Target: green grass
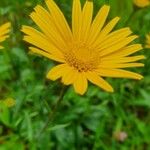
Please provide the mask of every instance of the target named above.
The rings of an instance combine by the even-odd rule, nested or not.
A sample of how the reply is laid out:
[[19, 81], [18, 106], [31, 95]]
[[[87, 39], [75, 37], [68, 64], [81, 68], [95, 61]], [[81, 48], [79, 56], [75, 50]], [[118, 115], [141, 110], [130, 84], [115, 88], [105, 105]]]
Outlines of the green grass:
[[[59, 81], [54, 82], [46, 80], [45, 76], [48, 70], [54, 65], [53, 62], [41, 57], [28, 53], [28, 46], [22, 40], [22, 34], [20, 31], [22, 24], [33, 25], [33, 23], [29, 17], [29, 15], [37, 4], [44, 4], [43, 0], [28, 0], [24, 1], [20, 0], [0, 0], [0, 24], [1, 24], [9, 20], [12, 24], [11, 36], [4, 44], [6, 48], [0, 51], [0, 99], [2, 100], [11, 97], [16, 100], [16, 104], [11, 109], [1, 104], [0, 107], [0, 150], [23, 150], [27, 149], [32, 150], [150, 150], [150, 66], [150, 54], [149, 49], [144, 49], [142, 53], [148, 58], [144, 61], [145, 67], [134, 70], [144, 75], [144, 79], [140, 81], [129, 80], [125, 79], [108, 79], [115, 89], [115, 93], [111, 94], [102, 91], [97, 87], [90, 85], [87, 93], [82, 97], [76, 94], [71, 87], [67, 91], [61, 104], [56, 113], [53, 121], [44, 132], [40, 133], [47, 119], [49, 114], [54, 106], [62, 88], [62, 86]], [[145, 44], [145, 36], [150, 30], [150, 7], [141, 9], [136, 7], [132, 4], [132, 0], [94, 0], [95, 14], [101, 6], [106, 3], [111, 5], [111, 12], [108, 19], [110, 19], [116, 16], [121, 16], [121, 20], [117, 28], [126, 26], [130, 26], [134, 33], [140, 36], [139, 42]], [[68, 0], [55, 0], [65, 14], [69, 23], [71, 18], [71, 5], [72, 1]], [[124, 131], [129, 136], [122, 142], [118, 141], [113, 135]]]

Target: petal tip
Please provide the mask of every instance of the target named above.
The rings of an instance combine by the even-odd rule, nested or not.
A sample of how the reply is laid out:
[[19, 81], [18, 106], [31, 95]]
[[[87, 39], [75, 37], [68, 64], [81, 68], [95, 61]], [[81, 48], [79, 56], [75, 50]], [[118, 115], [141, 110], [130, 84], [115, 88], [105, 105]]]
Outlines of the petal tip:
[[85, 94], [85, 91], [79, 91], [77, 92], [76, 90], [76, 93], [82, 96]]
[[49, 73], [46, 75], [46, 78], [49, 80], [55, 81], [55, 77], [53, 76]]
[[142, 80], [144, 77], [141, 75], [140, 74], [138, 80]]
[[114, 93], [114, 90], [111, 86], [109, 90], [108, 88], [108, 92], [113, 93]]
[[103, 7], [110, 9], [110, 5], [104, 4]]
[[121, 19], [118, 15], [116, 18], [117, 22], [118, 21]]
[[140, 80], [144, 78], [142, 75], [139, 74], [138, 73], [134, 79], [136, 80]]
[[53, 81], [57, 80], [56, 79], [55, 76], [52, 72], [51, 70], [47, 73], [46, 78]]

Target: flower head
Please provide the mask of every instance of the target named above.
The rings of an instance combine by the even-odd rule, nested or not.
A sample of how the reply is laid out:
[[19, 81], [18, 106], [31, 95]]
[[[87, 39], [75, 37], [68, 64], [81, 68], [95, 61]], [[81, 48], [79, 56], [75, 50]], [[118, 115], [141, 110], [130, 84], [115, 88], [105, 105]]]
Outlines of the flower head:
[[[4, 40], [10, 36], [8, 34], [10, 30], [10, 23], [6, 23], [1, 26], [0, 27], [0, 43], [4, 41]], [[3, 48], [0, 44], [0, 49], [2, 49]]]
[[134, 4], [139, 7], [145, 7], [150, 5], [150, 0], [134, 0]]
[[147, 33], [146, 40], [146, 48], [150, 48], [150, 32], [148, 35]]
[[61, 78], [61, 81], [66, 85], [70, 85], [72, 84], [76, 92], [83, 95], [86, 91], [88, 86], [88, 81], [89, 81], [105, 90], [109, 92], [113, 92], [113, 89], [110, 84], [103, 79], [103, 77], [112, 77], [125, 78], [140, 79], [143, 77], [140, 75], [129, 71], [123, 70], [123, 68], [140, 67], [144, 65], [141, 63], [137, 63], [138, 60], [144, 59], [144, 55], [132, 56], [128, 56], [142, 49], [142, 46], [139, 44], [129, 44], [138, 37], [132, 34], [131, 30], [128, 28], [124, 28], [114, 31], [112, 31], [115, 26], [119, 20], [119, 17], [112, 19], [109, 23], [105, 25], [106, 20], [109, 12], [110, 6], [105, 5], [100, 9], [93, 21], [93, 1], [87, 0], [82, 9], [81, 6], [80, 0], [73, 0], [72, 17], [72, 31], [70, 28], [63, 14], [53, 0], [47, 0], [46, 3], [48, 10], [45, 9], [39, 5], [35, 7], [34, 12], [32, 12], [30, 16], [40, 29], [40, 31], [28, 26], [23, 26], [22, 31], [26, 34], [23, 39], [33, 45], [30, 49], [33, 52], [44, 56], [55, 61], [59, 62], [60, 64], [51, 69], [47, 74], [47, 78], [51, 80], [55, 80]]
[[8, 107], [13, 107], [16, 103], [16, 101], [12, 98], [9, 98], [5, 99], [3, 102], [2, 100], [3, 104], [4, 104]]

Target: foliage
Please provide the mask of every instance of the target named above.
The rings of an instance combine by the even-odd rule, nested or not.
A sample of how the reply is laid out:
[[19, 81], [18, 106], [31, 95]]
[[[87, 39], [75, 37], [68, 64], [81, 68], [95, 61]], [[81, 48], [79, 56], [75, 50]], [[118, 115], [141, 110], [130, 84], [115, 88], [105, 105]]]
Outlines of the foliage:
[[[32, 25], [33, 23], [29, 17], [29, 15], [37, 4], [44, 4], [43, 0], [28, 0], [24, 1], [20, 0], [0, 0], [0, 22], [1, 24], [9, 20], [11, 21], [13, 27], [11, 32], [11, 36], [4, 44], [6, 48], [0, 51], [0, 97], [1, 101], [9, 97], [11, 97], [16, 100], [15, 106], [11, 107], [11, 108], [1, 103], [0, 106], [0, 150], [22, 150], [26, 149], [35, 150], [56, 150], [119, 150], [149, 150], [150, 146], [150, 77], [149, 79], [150, 69], [149, 67], [150, 63], [149, 58], [150, 54], [149, 49], [145, 49], [142, 53], [148, 58], [145, 61], [145, 68], [135, 70], [143, 74], [145, 78], [141, 81], [136, 81], [124, 79], [109, 80], [115, 88], [115, 93], [111, 94], [102, 91], [91, 84], [87, 93], [82, 97], [74, 93], [73, 89], [69, 87], [60, 107], [59, 107], [52, 123], [48, 127], [46, 131], [40, 132], [48, 117], [59, 96], [62, 85], [58, 82], [47, 81], [45, 78], [46, 73], [53, 64], [53, 62], [41, 57], [34, 55], [28, 51], [27, 46], [22, 40], [22, 34], [19, 30], [23, 24]], [[109, 18], [113, 18], [115, 16], [121, 16], [121, 20], [117, 28], [125, 26], [130, 26], [134, 33], [138, 34], [140, 37], [139, 41], [145, 45], [145, 36], [150, 30], [150, 7], [148, 7], [141, 9], [134, 6], [131, 0], [94, 0], [95, 12], [104, 4], [106, 3], [111, 5], [111, 12]], [[65, 14], [69, 22], [71, 17], [71, 5], [72, 1], [66, 0], [56, 0], [57, 3], [61, 8]], [[116, 138], [115, 133], [120, 133], [123, 131], [127, 134], [127, 138], [121, 142], [120, 139]]]

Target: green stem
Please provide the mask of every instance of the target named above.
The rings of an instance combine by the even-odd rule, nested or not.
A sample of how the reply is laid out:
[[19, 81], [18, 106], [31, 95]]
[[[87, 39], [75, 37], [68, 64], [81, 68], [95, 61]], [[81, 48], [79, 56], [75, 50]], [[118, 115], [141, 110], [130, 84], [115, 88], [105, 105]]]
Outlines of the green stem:
[[56, 103], [52, 109], [52, 111], [50, 111], [49, 116], [46, 122], [43, 127], [39, 133], [40, 136], [45, 130], [46, 130], [50, 123], [52, 123], [54, 119], [56, 112], [62, 101], [64, 96], [67, 89], [65, 86], [64, 86], [61, 91]]

